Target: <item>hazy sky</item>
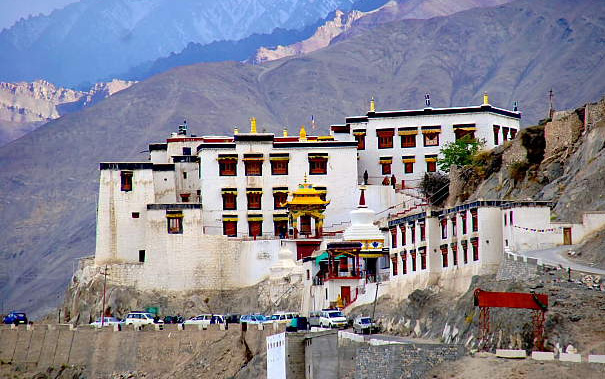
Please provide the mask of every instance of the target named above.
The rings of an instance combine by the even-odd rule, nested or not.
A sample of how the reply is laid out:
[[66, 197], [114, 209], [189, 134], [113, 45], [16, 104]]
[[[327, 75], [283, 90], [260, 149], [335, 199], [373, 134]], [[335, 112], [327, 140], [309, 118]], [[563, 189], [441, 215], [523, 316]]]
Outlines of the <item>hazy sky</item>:
[[70, 3], [76, 2], [80, 0], [0, 0], [0, 30], [11, 26], [22, 17], [27, 18], [27, 16], [31, 14], [36, 15], [40, 13], [49, 14], [54, 9], [61, 8]]

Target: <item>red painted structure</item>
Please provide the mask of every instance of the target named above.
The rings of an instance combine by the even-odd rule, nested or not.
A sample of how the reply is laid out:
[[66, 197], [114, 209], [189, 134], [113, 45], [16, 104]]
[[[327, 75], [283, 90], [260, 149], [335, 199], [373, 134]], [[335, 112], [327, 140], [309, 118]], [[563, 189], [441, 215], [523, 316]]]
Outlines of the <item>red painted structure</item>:
[[484, 291], [478, 288], [474, 291], [474, 305], [480, 307], [480, 329], [481, 341], [486, 341], [490, 331], [490, 308], [506, 308], [529, 309], [534, 311], [532, 318], [534, 333], [534, 339], [535, 347], [539, 350], [543, 350], [544, 346], [544, 328], [545, 314], [548, 309], [548, 295], [531, 293], [495, 292]]

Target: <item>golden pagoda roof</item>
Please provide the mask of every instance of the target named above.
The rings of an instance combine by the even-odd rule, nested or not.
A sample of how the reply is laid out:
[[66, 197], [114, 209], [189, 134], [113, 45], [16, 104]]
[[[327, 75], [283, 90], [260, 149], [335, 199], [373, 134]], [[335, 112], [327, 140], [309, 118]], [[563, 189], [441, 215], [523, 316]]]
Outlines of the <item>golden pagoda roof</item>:
[[296, 205], [316, 205], [325, 206], [331, 202], [322, 200], [320, 196], [323, 193], [314, 188], [312, 184], [307, 182], [307, 180], [305, 177], [305, 182], [298, 185], [298, 189], [293, 192], [292, 200], [287, 202], [287, 206]]

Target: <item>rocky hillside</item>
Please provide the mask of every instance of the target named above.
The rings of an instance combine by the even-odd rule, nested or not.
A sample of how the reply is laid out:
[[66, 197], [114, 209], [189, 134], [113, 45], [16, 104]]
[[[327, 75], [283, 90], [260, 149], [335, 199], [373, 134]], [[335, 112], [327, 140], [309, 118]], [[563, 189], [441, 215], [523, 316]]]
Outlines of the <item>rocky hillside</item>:
[[441, 0], [392, 0], [381, 7], [367, 12], [362, 12], [355, 9], [348, 12], [337, 11], [334, 18], [318, 28], [312, 36], [302, 41], [287, 46], [279, 45], [275, 47], [260, 47], [249, 61], [256, 64], [279, 59], [286, 57], [305, 54], [325, 47], [335, 40], [342, 40], [361, 33], [386, 23], [408, 19], [426, 19], [438, 16], [444, 16], [472, 8], [494, 6], [509, 2], [512, 0], [469, 0], [452, 2]]
[[13, 83], [0, 82], [0, 146], [20, 137], [28, 132], [49, 121], [60, 117], [65, 114], [80, 110], [131, 86], [134, 82], [114, 79], [110, 82], [97, 83], [87, 91], [81, 91], [59, 87], [44, 80], [39, 80], [29, 83], [25, 82]]
[[376, 96], [378, 109], [418, 108], [424, 105], [423, 94], [429, 90], [435, 106], [479, 104], [483, 90], [489, 92], [492, 105], [507, 107], [515, 100], [519, 100], [525, 124], [533, 124], [547, 113], [547, 93], [552, 86], [557, 94], [557, 107], [563, 109], [599, 99], [605, 92], [605, 66], [599, 64], [604, 56], [605, 26], [599, 19], [605, 12], [605, 3], [586, 0], [523, 0], [494, 9], [476, 9], [427, 20], [406, 20], [386, 25], [304, 56], [269, 62], [256, 66], [231, 62], [204, 64], [181, 67], [145, 80], [95, 105], [52, 121], [22, 138], [0, 148], [0, 271], [0, 297], [6, 306], [41, 311], [57, 305], [73, 271], [74, 258], [92, 254], [94, 250], [96, 197], [98, 189], [98, 161], [146, 160], [147, 143], [164, 140], [185, 117], [193, 133], [201, 134], [231, 133], [233, 126], [245, 127], [250, 116], [257, 116], [260, 129], [279, 130], [285, 126], [296, 129], [313, 115], [323, 132], [329, 124], [342, 122], [346, 116], [367, 112], [369, 97]]

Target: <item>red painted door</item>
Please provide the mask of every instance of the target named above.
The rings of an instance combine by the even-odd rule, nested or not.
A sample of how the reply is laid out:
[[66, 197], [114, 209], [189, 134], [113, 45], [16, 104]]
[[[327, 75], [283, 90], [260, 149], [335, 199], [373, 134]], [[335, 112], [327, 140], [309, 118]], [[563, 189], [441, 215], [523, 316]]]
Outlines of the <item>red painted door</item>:
[[350, 304], [351, 301], [350, 286], [342, 286], [341, 289], [341, 298], [345, 306], [349, 304]]

